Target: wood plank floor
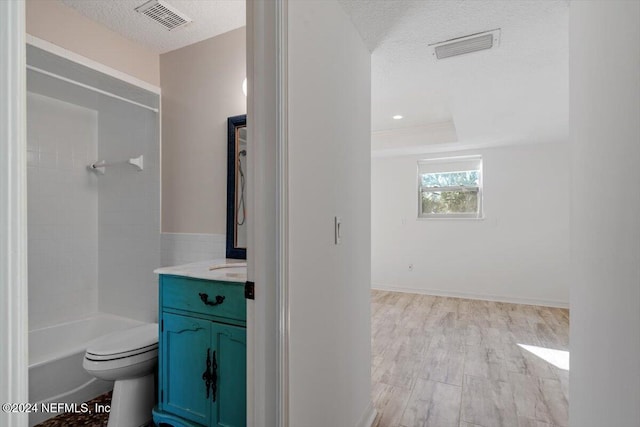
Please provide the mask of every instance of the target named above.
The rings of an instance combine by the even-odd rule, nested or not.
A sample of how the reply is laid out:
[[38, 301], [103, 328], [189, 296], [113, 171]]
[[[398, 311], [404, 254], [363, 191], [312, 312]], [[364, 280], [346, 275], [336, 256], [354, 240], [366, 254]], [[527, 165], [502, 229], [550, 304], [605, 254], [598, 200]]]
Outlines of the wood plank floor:
[[539, 348], [569, 351], [569, 310], [535, 306], [379, 291], [372, 291], [372, 395], [378, 414], [373, 427], [568, 427], [569, 371], [557, 367], [519, 345], [524, 345], [535, 351]]

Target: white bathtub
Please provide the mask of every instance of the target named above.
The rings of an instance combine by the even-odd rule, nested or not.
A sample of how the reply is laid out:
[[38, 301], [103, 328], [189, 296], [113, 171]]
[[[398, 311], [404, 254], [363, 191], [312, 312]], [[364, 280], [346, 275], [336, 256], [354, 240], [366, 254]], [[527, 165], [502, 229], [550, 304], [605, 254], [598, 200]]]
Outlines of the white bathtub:
[[[80, 403], [91, 399], [113, 388], [113, 383], [96, 379], [85, 372], [82, 366], [83, 357], [88, 342], [98, 337], [115, 331], [127, 329], [144, 324], [139, 321], [107, 314], [97, 314], [92, 317], [35, 330], [29, 332], [29, 403], [52, 402]], [[38, 412], [30, 414], [28, 425], [32, 426], [56, 415]]]

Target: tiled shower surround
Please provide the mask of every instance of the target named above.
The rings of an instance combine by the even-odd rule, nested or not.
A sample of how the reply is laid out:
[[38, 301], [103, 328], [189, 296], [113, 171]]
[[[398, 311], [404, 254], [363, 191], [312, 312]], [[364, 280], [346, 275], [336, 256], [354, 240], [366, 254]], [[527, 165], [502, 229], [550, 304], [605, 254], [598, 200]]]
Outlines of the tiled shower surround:
[[[157, 113], [30, 70], [27, 75], [28, 204], [29, 268], [29, 326], [31, 330], [84, 317], [96, 312], [105, 312], [143, 321], [157, 321], [157, 279], [152, 270], [160, 266], [160, 154]], [[27, 63], [73, 80], [155, 107], [159, 105], [159, 96], [30, 46], [27, 50]], [[88, 169], [88, 165], [100, 160], [114, 163], [101, 175]], [[144, 155], [144, 170], [139, 171], [125, 161]]]
[[145, 321], [157, 321], [158, 279], [152, 271], [160, 265], [160, 170], [159, 165], [160, 153], [158, 141], [157, 114], [116, 100], [103, 102], [99, 124], [99, 138], [98, 153], [101, 160], [119, 162], [144, 155], [144, 171], [138, 171], [132, 165], [124, 163], [106, 169], [105, 175], [99, 176], [99, 265], [99, 310]]
[[27, 100], [29, 118], [28, 123], [28, 241], [30, 328], [33, 329], [83, 316], [98, 309], [98, 179], [86, 170], [86, 165], [96, 157], [98, 149], [97, 121], [99, 116], [96, 111], [29, 92]]

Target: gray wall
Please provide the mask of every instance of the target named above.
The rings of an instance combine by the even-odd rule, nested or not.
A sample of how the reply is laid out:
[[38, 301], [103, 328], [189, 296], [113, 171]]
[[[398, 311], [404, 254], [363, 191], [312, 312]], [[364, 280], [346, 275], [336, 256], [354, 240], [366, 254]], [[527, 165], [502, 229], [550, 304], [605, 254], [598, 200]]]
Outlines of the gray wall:
[[571, 288], [571, 320], [570, 423], [571, 427], [640, 426], [640, 193], [637, 187], [640, 182], [640, 58], [640, 2], [572, 2], [570, 26], [570, 112], [572, 176], [571, 233], [572, 279]]
[[162, 181], [162, 231], [173, 233], [193, 233], [226, 234], [227, 134], [227, 117], [246, 113], [246, 98], [242, 91], [242, 83], [246, 75], [246, 42], [245, 27], [161, 55], [160, 60], [162, 96], [162, 140], [163, 150]]

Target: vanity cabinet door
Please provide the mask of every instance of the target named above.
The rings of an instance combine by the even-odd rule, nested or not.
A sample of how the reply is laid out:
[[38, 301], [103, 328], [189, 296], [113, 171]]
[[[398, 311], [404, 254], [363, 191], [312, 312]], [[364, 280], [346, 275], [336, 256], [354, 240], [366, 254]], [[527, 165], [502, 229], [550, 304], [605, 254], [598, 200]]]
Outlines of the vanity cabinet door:
[[163, 313], [163, 320], [164, 324], [162, 334], [163, 341], [161, 365], [163, 406], [167, 411], [184, 418], [206, 426], [211, 425], [211, 386], [207, 387], [205, 372], [211, 372], [213, 364], [212, 358], [214, 349], [211, 348], [211, 321], [185, 316]]
[[212, 348], [216, 349], [217, 380], [215, 401], [213, 401], [213, 425], [220, 427], [246, 427], [246, 328], [217, 323], [211, 323], [211, 334]]

